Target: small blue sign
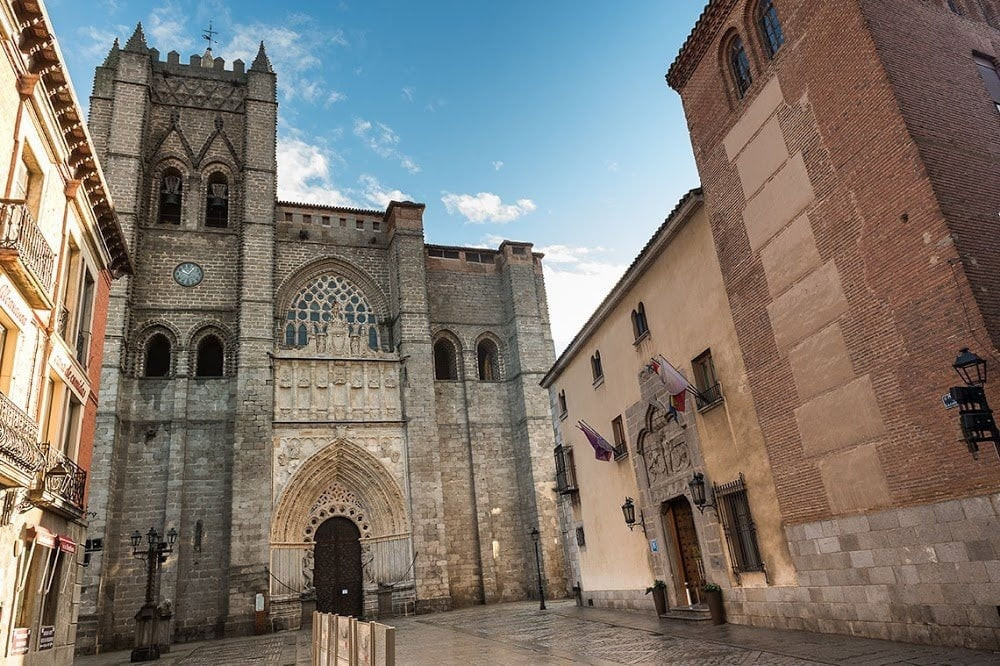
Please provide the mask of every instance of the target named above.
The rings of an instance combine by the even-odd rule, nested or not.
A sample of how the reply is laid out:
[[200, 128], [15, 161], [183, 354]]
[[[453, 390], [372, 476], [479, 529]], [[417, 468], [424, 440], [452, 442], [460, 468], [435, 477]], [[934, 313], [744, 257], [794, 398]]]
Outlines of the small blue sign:
[[941, 398], [945, 408], [948, 409], [952, 409], [958, 406], [957, 402], [950, 393], [946, 393]]
[[652, 539], [651, 541], [650, 539], [650, 544], [651, 552], [658, 552], [658, 543], [656, 539]]

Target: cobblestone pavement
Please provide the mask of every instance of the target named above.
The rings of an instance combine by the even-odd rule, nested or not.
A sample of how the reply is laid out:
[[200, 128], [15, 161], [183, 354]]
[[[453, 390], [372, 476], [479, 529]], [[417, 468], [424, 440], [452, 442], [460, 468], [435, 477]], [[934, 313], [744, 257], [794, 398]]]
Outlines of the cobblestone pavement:
[[[397, 663], [403, 665], [461, 666], [587, 664], [602, 666], [614, 664], [802, 666], [812, 664], [904, 665], [925, 666], [939, 665], [963, 666], [1000, 664], [1000, 654], [971, 650], [925, 646], [844, 636], [754, 628], [736, 625], [714, 626], [656, 619], [652, 614], [577, 607], [570, 602], [549, 603], [549, 610], [541, 612], [534, 603], [503, 604], [395, 620]], [[242, 664], [286, 666], [309, 663], [309, 632], [302, 632], [178, 645], [159, 664], [236, 666]], [[80, 666], [97, 666], [127, 664], [128, 651], [76, 659]]]

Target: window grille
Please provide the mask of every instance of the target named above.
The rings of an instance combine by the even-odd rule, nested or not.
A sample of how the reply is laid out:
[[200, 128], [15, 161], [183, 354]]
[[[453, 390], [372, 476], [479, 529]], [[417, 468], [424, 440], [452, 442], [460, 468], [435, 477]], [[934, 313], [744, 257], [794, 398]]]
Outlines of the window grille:
[[576, 527], [576, 539], [578, 547], [582, 548], [586, 548], [586, 543], [584, 529], [581, 525], [580, 527]]
[[593, 381], [596, 383], [603, 378], [604, 374], [601, 359], [600, 352], [597, 350], [591, 358]]
[[633, 310], [631, 315], [632, 319], [634, 336], [637, 341], [649, 332], [648, 324], [644, 305], [641, 301], [636, 310]]
[[750, 510], [744, 476], [742, 472], [737, 480], [721, 485], [713, 484], [718, 513], [725, 535], [730, 552], [733, 570], [738, 582], [741, 574], [747, 572], [766, 572], [765, 565], [761, 557], [758, 544], [755, 524]]

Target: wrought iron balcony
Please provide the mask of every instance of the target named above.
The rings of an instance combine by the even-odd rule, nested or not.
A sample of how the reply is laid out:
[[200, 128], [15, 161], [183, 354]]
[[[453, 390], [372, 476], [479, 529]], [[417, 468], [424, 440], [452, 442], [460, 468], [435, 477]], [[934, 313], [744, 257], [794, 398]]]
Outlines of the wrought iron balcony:
[[724, 396], [721, 383], [717, 383], [709, 387], [703, 389], [699, 389], [699, 393], [696, 397], [697, 409], [700, 411], [705, 411], [719, 404], [724, 400]]
[[37, 443], [37, 426], [33, 419], [16, 405], [4, 394], [0, 391], [0, 463], [13, 469], [23, 480], [26, 486], [45, 462], [44, 454]]
[[51, 298], [55, 254], [33, 218], [24, 201], [7, 199], [0, 199], [0, 262], [6, 270], [8, 275], [21, 291], [31, 307], [38, 309], [50, 309], [53, 304]]
[[558, 493], [563, 494], [570, 494], [578, 492], [574, 461], [573, 460], [571, 451], [567, 451], [560, 445], [554, 450], [555, 460], [556, 484]]
[[84, 496], [87, 472], [50, 444], [42, 444], [41, 449], [45, 459], [45, 469], [39, 486], [35, 488], [32, 500], [36, 503], [76, 516], [82, 515], [84, 510]]

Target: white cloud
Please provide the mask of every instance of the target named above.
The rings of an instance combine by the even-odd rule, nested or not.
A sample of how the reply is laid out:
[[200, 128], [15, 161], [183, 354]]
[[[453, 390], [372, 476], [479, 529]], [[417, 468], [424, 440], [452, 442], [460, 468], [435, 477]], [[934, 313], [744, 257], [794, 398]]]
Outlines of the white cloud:
[[412, 102], [414, 98], [414, 88], [408, 86], [402, 88], [401, 93], [402, 97], [408, 101]]
[[279, 92], [286, 101], [298, 97], [311, 101], [327, 98], [326, 83], [322, 76], [322, 62], [316, 54], [326, 52], [329, 36], [313, 29], [314, 22], [310, 16], [303, 14], [293, 14], [278, 26], [259, 22], [232, 25], [232, 36], [229, 42], [220, 46], [218, 50], [229, 61], [241, 58], [249, 69], [256, 56], [262, 39], [272, 67], [280, 78]]
[[335, 45], [345, 47], [349, 46], [349, 45], [344, 32], [342, 29], [337, 29], [330, 37], [330, 42]]
[[283, 200], [352, 207], [358, 207], [347, 194], [333, 186], [330, 159], [320, 146], [309, 143], [293, 133], [292, 135], [279, 135], [277, 147], [278, 198]]
[[503, 167], [505, 162], [501, 161], [493, 161], [492, 164], [495, 170], [496, 171], [500, 171]]
[[405, 169], [411, 173], [419, 173], [422, 169], [412, 158], [402, 153], [397, 149], [400, 139], [392, 128], [380, 122], [373, 123], [361, 118], [356, 118], [354, 124], [354, 134], [374, 152], [384, 158], [396, 160]]
[[347, 95], [336, 90], [331, 90], [327, 96], [326, 105], [329, 106], [338, 102], [344, 101], [347, 99]]
[[600, 246], [592, 247], [587, 247], [569, 246], [557, 244], [547, 246], [538, 248], [536, 250], [545, 254], [545, 262], [549, 263], [568, 264], [578, 264], [583, 265], [582, 260], [590, 255], [607, 252], [605, 248]]
[[78, 27], [77, 32], [90, 42], [83, 49], [83, 53], [89, 58], [102, 60], [110, 50], [116, 37], [120, 39], [120, 45], [124, 45], [124, 41], [119, 37], [124, 35], [127, 40], [135, 26], [118, 25], [108, 28], [102, 28], [92, 25]]
[[397, 189], [390, 189], [386, 188], [373, 176], [369, 174], [364, 174], [360, 176], [359, 181], [362, 187], [362, 195], [366, 201], [380, 208], [386, 208], [391, 201], [411, 201], [413, 197]]
[[607, 170], [610, 172], [617, 172], [619, 169], [619, 163], [616, 161], [611, 161], [607, 163]]
[[185, 24], [185, 14], [175, 5], [169, 2], [151, 11], [147, 29], [152, 40], [150, 45], [167, 51], [174, 50], [180, 51], [190, 49], [194, 46], [190, 31]]
[[[599, 261], [558, 263], [549, 253], [543, 260], [543, 266], [551, 328], [556, 354], [561, 353], [583, 326], [628, 267], [623, 264]], [[563, 248], [571, 256], [584, 256], [600, 250], [597, 248], [575, 248], [563, 246], [551, 246]]]
[[531, 199], [520, 199], [514, 204], [503, 204], [501, 199], [498, 195], [487, 192], [481, 192], [475, 195], [465, 194], [454, 194], [445, 192], [441, 200], [450, 214], [461, 214], [472, 223], [483, 223], [490, 222], [505, 223], [513, 221], [535, 210], [537, 207]]

